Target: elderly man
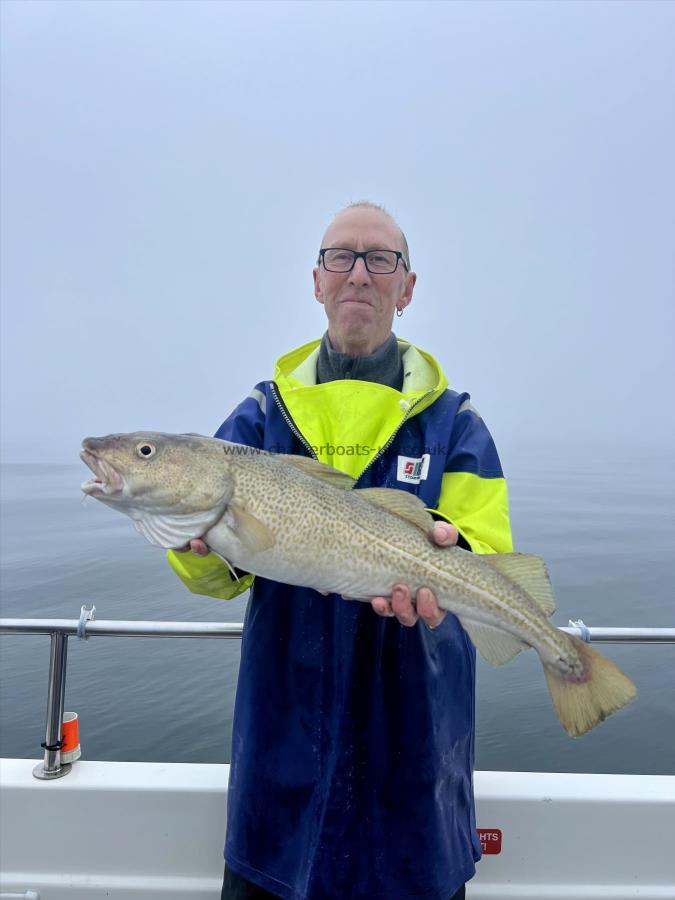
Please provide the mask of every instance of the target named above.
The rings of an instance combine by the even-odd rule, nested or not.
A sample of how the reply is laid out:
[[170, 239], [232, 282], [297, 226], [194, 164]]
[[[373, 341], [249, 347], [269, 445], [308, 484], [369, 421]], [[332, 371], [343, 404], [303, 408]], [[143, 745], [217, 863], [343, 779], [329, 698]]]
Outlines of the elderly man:
[[[475, 653], [456, 617], [442, 613], [430, 591], [422, 588], [414, 599], [405, 585], [393, 585], [391, 597], [373, 598], [372, 607], [247, 575], [234, 582], [226, 564], [194, 540], [191, 553], [169, 553], [171, 565], [192, 591], [228, 599], [250, 586], [234, 717], [223, 894], [227, 898], [281, 897], [296, 900], [396, 900], [461, 898], [481, 853], [475, 827], [473, 795]], [[273, 381], [261, 382], [218, 429], [217, 437], [278, 452], [313, 455], [358, 479], [357, 488], [379, 486], [418, 494], [437, 519], [434, 540], [483, 553], [511, 551], [505, 481], [491, 436], [466, 395], [452, 391], [434, 358], [392, 335], [392, 322], [412, 301], [416, 275], [411, 271], [407, 243], [399, 225], [380, 207], [362, 202], [338, 213], [325, 232], [314, 273], [315, 298], [324, 306], [328, 322], [326, 335], [280, 358]]]

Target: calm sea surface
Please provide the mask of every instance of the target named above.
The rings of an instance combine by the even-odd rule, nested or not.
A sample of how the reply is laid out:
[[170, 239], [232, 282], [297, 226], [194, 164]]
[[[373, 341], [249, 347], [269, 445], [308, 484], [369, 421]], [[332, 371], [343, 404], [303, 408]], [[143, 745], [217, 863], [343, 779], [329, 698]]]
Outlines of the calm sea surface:
[[[547, 558], [558, 601], [555, 624], [582, 617], [589, 626], [675, 626], [675, 455], [649, 457], [608, 446], [574, 461], [544, 450], [503, 455], [509, 480], [512, 517], [517, 548]], [[1, 558], [2, 617], [78, 618], [81, 604], [96, 605], [97, 618], [242, 622], [247, 598], [224, 602], [191, 595], [172, 574], [159, 551], [136, 534], [129, 520], [90, 500], [82, 504], [78, 484], [88, 476], [84, 466], [7, 464], [2, 467]], [[87, 642], [69, 639], [66, 708], [79, 712], [82, 752], [88, 759], [223, 762], [229, 761], [232, 711], [239, 664], [239, 640], [93, 637]], [[494, 669], [479, 659], [477, 711], [477, 769], [671, 774], [675, 772], [675, 645], [601, 646], [638, 684], [639, 699], [588, 735], [574, 741], [562, 731], [552, 711], [541, 668], [534, 653], [524, 653], [506, 667]], [[0, 636], [0, 756], [39, 758], [44, 734], [49, 645], [47, 636]]]

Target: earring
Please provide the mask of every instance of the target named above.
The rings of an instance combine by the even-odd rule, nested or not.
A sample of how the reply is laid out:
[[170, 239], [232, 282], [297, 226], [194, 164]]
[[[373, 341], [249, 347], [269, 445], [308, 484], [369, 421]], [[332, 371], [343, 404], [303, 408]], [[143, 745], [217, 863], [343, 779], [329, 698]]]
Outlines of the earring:
[[397, 308], [396, 312], [396, 316], [400, 318], [403, 314], [403, 309], [399, 308]]

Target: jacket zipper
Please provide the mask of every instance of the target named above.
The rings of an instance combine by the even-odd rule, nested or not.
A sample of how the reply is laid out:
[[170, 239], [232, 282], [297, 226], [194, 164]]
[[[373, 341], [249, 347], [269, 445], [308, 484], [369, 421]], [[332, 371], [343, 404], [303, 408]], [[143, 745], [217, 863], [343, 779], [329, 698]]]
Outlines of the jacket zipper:
[[[399, 431], [408, 419], [415, 407], [422, 402], [434, 392], [430, 390], [408, 407], [405, 415], [390, 437], [385, 444], [369, 462], [359, 475], [359, 481], [368, 470], [386, 451], [390, 447]], [[304, 446], [308, 451], [312, 458], [318, 459], [312, 448], [301, 433], [295, 424], [279, 395], [275, 384], [271, 381], [270, 388], [275, 401], [285, 421], [292, 432]]]
[[402, 427], [410, 416], [414, 408], [422, 402], [434, 392], [430, 390], [409, 406], [403, 418], [383, 447], [378, 452], [368, 463], [359, 476], [359, 481], [372, 465], [386, 452], [393, 442]]
[[310, 456], [314, 459], [318, 459], [311, 446], [306, 440], [297, 427], [291, 417], [288, 411], [278, 393], [275, 384], [271, 381], [270, 388], [276, 404], [290, 430], [308, 451]]

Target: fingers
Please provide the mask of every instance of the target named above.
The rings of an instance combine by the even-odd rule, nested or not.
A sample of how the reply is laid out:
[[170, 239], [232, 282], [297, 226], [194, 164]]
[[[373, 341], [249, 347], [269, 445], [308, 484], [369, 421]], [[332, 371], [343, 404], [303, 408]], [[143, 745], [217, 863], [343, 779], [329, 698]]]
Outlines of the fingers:
[[184, 553], [189, 551], [198, 556], [205, 556], [209, 554], [210, 550], [206, 543], [201, 539], [192, 539], [190, 542], [178, 548], [174, 548], [174, 552]]
[[440, 546], [451, 546], [457, 544], [459, 533], [457, 528], [449, 522], [442, 521], [438, 521], [434, 523], [432, 535], [434, 542]]
[[393, 612], [396, 617], [401, 624], [407, 627], [411, 627], [416, 623], [418, 616], [414, 606], [409, 588], [407, 586], [399, 584], [394, 586], [392, 593], [391, 604]]
[[200, 556], [205, 556], [209, 554], [210, 550], [206, 543], [201, 539], [194, 539], [190, 541], [190, 548], [193, 554]]
[[425, 625], [432, 630], [442, 622], [446, 615], [445, 611], [440, 609], [434, 594], [429, 588], [420, 588], [414, 602], [407, 586], [398, 584], [394, 586], [391, 598], [377, 597], [371, 601], [371, 606], [376, 613], [384, 617], [396, 617], [402, 626], [412, 627], [420, 617]]
[[446, 615], [445, 611], [439, 608], [436, 597], [430, 589], [426, 588], [420, 588], [416, 597], [416, 606], [417, 612], [428, 628], [433, 629], [437, 627], [442, 622]]
[[394, 613], [391, 607], [391, 603], [390, 598], [380, 597], [376, 597], [371, 601], [371, 605], [375, 613], [384, 617], [393, 617]]
[[413, 626], [416, 622], [418, 617], [413, 604], [410, 590], [404, 585], [398, 584], [393, 587], [391, 598], [379, 597], [374, 598], [371, 602], [371, 606], [376, 613], [382, 616], [389, 617], [396, 617], [401, 624], [407, 627]]

